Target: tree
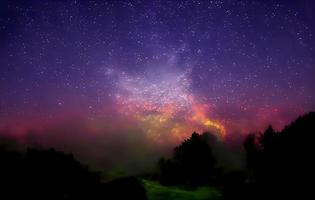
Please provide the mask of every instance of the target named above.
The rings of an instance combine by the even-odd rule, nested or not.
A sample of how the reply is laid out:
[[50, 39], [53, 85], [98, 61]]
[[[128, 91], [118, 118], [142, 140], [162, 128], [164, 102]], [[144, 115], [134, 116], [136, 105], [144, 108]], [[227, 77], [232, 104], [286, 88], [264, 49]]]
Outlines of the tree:
[[266, 151], [267, 149], [267, 151], [272, 149], [276, 147], [275, 146], [277, 142], [277, 135], [278, 137], [277, 133], [276, 133], [271, 125], [269, 125], [267, 129], [264, 132], [259, 138], [259, 142]]
[[244, 143], [244, 146], [247, 153], [247, 162], [249, 170], [253, 172], [255, 183], [256, 192], [255, 197], [259, 196], [263, 199], [273, 198], [286, 199], [310, 199], [306, 196], [313, 193], [310, 188], [310, 184], [314, 179], [314, 151], [313, 147], [315, 132], [315, 113], [310, 113], [301, 117], [300, 117], [280, 132], [275, 132], [270, 125], [257, 139], [252, 135], [248, 136]]
[[215, 160], [213, 156], [212, 151], [206, 140], [197, 133], [195, 131], [190, 138], [186, 140], [181, 144], [174, 149], [174, 153], [172, 159], [161, 159], [159, 163], [159, 167], [161, 172], [161, 182], [165, 184], [181, 184], [189, 186], [195, 186], [204, 184], [208, 184], [214, 179], [215, 173]]

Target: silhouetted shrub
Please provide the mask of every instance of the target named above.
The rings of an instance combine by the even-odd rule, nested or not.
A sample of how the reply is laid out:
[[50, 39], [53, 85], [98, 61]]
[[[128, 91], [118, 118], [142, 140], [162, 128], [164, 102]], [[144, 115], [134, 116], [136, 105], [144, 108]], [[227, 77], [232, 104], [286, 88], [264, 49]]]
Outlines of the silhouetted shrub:
[[235, 199], [248, 199], [247, 197], [248, 193], [246, 181], [247, 176], [246, 172], [236, 171], [234, 172], [230, 172], [224, 175], [223, 180], [222, 191], [224, 195], [224, 199], [234, 200]]
[[138, 179], [134, 177], [126, 177], [124, 178], [120, 178], [107, 183], [102, 186], [102, 190], [100, 190], [101, 192], [104, 199], [111, 200], [125, 200], [129, 199], [142, 200], [147, 200], [146, 191], [141, 181]]

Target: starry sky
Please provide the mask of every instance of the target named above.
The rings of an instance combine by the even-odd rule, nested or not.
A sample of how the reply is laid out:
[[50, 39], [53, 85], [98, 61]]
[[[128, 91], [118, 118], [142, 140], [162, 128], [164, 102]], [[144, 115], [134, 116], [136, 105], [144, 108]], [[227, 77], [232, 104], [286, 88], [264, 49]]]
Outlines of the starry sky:
[[279, 129], [298, 116], [315, 109], [315, 40], [314, 36], [315, 26], [315, 3], [311, 0], [174, 0], [125, 0], [99, 1], [81, 0], [0, 0], [0, 128], [19, 134], [32, 130], [55, 129], [51, 127], [80, 127], [90, 134], [98, 133], [113, 134], [118, 131], [131, 135], [139, 134], [159, 143], [182, 140], [194, 131], [211, 131], [221, 138], [246, 134], [251, 131], [260, 131], [270, 124]]

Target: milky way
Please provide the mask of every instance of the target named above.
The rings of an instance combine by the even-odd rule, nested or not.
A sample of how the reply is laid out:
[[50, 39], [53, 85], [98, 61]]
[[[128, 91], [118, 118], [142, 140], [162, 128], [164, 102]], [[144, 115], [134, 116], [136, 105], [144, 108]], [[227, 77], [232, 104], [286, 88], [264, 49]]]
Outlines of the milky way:
[[[185, 138], [193, 131], [212, 131], [222, 138], [241, 135], [253, 131], [259, 131], [271, 123], [279, 130], [287, 123], [299, 115], [315, 109], [314, 82], [315, 69], [314, 38], [314, 1], [282, 0], [258, 1], [213, 0], [171, 1], [165, 0], [95, 1], [80, 0], [58, 1], [27, 1], [11, 0], [0, 2], [0, 128], [24, 133], [29, 129], [45, 128], [63, 120], [79, 116], [83, 118], [94, 126], [94, 122], [108, 124], [123, 124], [139, 128], [152, 139], [160, 142]], [[110, 116], [114, 116], [110, 122], [104, 119]], [[133, 122], [126, 122], [126, 118]]]
[[[165, 139], [165, 135], [163, 133], [172, 135], [180, 139], [182, 139], [188, 136], [187, 134], [197, 130], [202, 131], [210, 130], [222, 138], [225, 133], [225, 129], [223, 125], [208, 118], [205, 109], [201, 103], [197, 101], [192, 91], [191, 86], [192, 81], [190, 77], [191, 70], [187, 70], [183, 72], [170, 71], [170, 66], [167, 68], [163, 67], [159, 67], [159, 70], [154, 72], [148, 71], [141, 76], [131, 76], [124, 73], [119, 73], [116, 81], [118, 93], [115, 94], [116, 101], [118, 105], [118, 111], [127, 116], [133, 117], [140, 122], [140, 127], [153, 138], [158, 140]], [[109, 69], [108, 77], [115, 76], [114, 70]]]

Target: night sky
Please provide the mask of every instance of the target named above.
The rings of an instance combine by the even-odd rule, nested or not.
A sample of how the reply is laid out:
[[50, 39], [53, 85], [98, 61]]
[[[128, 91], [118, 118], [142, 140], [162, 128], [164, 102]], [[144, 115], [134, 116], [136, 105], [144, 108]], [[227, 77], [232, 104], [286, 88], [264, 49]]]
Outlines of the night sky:
[[[159, 0], [109, 1], [15, 0], [2, 0], [0, 4], [0, 128], [20, 135], [31, 129], [36, 131], [74, 128], [78, 130], [82, 127], [89, 134], [114, 134], [118, 130], [131, 137], [138, 134], [160, 143], [182, 140], [194, 131], [200, 132], [210, 130], [221, 138], [246, 134], [251, 131], [260, 131], [270, 124], [279, 129], [298, 116], [315, 109], [315, 27], [314, 2], [310, 0], [235, 0], [183, 1]], [[73, 133], [70, 138], [78, 137]]]

